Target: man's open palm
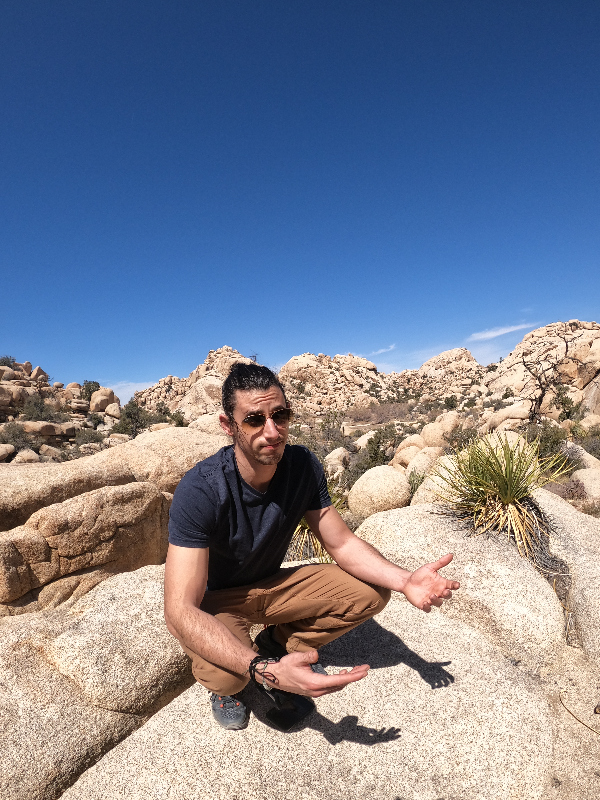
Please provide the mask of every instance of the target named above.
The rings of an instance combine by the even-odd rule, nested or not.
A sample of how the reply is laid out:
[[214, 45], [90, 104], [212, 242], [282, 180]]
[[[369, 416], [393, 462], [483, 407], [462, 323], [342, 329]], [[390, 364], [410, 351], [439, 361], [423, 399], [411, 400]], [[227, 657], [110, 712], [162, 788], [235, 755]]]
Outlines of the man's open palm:
[[459, 582], [445, 579], [438, 571], [449, 564], [453, 558], [453, 554], [447, 554], [436, 561], [422, 566], [411, 574], [404, 588], [403, 592], [411, 604], [425, 612], [431, 611], [432, 606], [441, 607], [443, 600], [452, 598], [452, 591], [460, 587]]

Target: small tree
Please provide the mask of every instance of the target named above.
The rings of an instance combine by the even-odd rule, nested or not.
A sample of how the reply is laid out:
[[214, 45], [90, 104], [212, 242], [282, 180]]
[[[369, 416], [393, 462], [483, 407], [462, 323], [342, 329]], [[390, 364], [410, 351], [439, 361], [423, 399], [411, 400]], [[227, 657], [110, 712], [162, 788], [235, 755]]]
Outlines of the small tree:
[[529, 377], [525, 387], [526, 399], [530, 402], [529, 419], [529, 424], [540, 423], [542, 418], [541, 411], [543, 404], [550, 395], [566, 396], [566, 387], [559, 369], [562, 364], [569, 361], [578, 365], [582, 363], [579, 359], [569, 355], [570, 348], [582, 335], [569, 338], [566, 332], [558, 335], [562, 342], [555, 352], [550, 354], [538, 352], [528, 356], [522, 354], [521, 361]]
[[112, 427], [112, 432], [127, 434], [134, 438], [152, 423], [151, 415], [132, 398], [122, 409], [120, 418], [118, 423]]
[[0, 356], [0, 366], [6, 366], [10, 368], [12, 368], [16, 362], [15, 358], [9, 355], [2, 355], [4, 356]]
[[89, 402], [94, 392], [100, 389], [100, 384], [96, 381], [84, 380], [81, 392], [81, 398]]

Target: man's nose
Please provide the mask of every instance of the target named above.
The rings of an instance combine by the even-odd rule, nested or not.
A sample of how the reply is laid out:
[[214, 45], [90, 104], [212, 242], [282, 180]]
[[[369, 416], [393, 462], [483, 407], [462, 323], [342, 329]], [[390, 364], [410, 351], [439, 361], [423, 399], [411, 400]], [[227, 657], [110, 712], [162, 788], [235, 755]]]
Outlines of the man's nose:
[[267, 418], [263, 431], [264, 436], [268, 438], [279, 438], [279, 431], [276, 426], [272, 419], [273, 418]]

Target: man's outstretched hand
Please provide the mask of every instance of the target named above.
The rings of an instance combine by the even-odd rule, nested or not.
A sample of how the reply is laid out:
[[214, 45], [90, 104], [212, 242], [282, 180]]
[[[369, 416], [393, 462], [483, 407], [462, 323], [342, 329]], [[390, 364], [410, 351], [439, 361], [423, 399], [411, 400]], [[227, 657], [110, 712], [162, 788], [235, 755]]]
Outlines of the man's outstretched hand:
[[453, 558], [453, 554], [447, 554], [436, 561], [422, 566], [411, 574], [402, 590], [409, 602], [417, 608], [425, 612], [430, 612], [433, 606], [441, 607], [443, 601], [452, 598], [452, 590], [457, 590], [460, 586], [459, 582], [446, 579], [440, 575], [438, 571], [449, 564]]
[[349, 683], [360, 680], [366, 676], [370, 667], [366, 664], [343, 670], [334, 675], [325, 675], [313, 672], [310, 666], [311, 663], [316, 663], [318, 659], [317, 650], [289, 654], [276, 663], [268, 665], [267, 670], [277, 678], [277, 683], [267, 682], [272, 687], [284, 691], [312, 697], [317, 697], [343, 689]]

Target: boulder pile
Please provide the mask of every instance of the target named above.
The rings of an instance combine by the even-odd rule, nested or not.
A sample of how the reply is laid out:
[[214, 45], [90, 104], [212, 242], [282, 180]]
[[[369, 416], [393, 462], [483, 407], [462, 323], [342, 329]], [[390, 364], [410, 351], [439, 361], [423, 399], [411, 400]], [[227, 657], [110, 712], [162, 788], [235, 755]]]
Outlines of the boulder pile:
[[[522, 363], [523, 359], [553, 358], [574, 402], [584, 401], [591, 413], [600, 412], [600, 327], [598, 323], [573, 320], [545, 326], [529, 333], [508, 357], [499, 363], [486, 366], [480, 365], [466, 348], [456, 348], [442, 353], [428, 360], [419, 369], [381, 374], [370, 360], [350, 354], [333, 356], [307, 353], [293, 357], [280, 369], [279, 376], [294, 407], [300, 413], [320, 415], [333, 411], [345, 412], [354, 407], [413, 400], [412, 407], [454, 396], [460, 411], [470, 399], [476, 401], [470, 406], [483, 410], [483, 398], [499, 399], [509, 390], [508, 396], [513, 396], [515, 405], [531, 396], [531, 380]], [[219, 410], [221, 385], [232, 363], [251, 361], [233, 348], [226, 346], [210, 352], [204, 361], [184, 379], [169, 375], [153, 386], [135, 394], [138, 404], [151, 410], [163, 402], [171, 411], [182, 410], [188, 421]], [[561, 360], [565, 340], [571, 345], [567, 357]], [[548, 412], [554, 395], [550, 392], [545, 406]]]
[[[0, 438], [7, 423], [17, 422], [24, 434], [35, 442], [35, 449], [21, 446], [17, 447], [11, 442], [0, 442], [0, 462], [18, 464], [60, 460], [70, 457], [88, 454], [102, 448], [98, 443], [83, 444], [83, 451], [68, 446], [75, 442], [78, 431], [92, 428], [106, 436], [121, 416], [120, 400], [109, 387], [100, 387], [88, 397], [82, 396], [83, 385], [74, 381], [66, 386], [60, 381], [49, 384], [48, 374], [39, 366], [33, 368], [30, 361], [21, 363], [13, 362], [11, 366], [0, 366]], [[23, 412], [27, 402], [31, 397], [43, 402], [46, 411], [53, 415], [54, 419], [29, 418]], [[121, 443], [118, 438], [105, 446]]]
[[149, 410], [154, 410], [163, 402], [170, 411], [183, 411], [186, 421], [192, 421], [203, 415], [213, 413], [221, 408], [221, 386], [230, 369], [231, 365], [236, 362], [251, 363], [252, 359], [247, 358], [229, 346], [209, 351], [205, 361], [194, 369], [186, 379], [169, 375], [147, 389], [135, 393], [135, 398], [139, 405]]
[[[596, 651], [596, 618], [599, 595], [583, 590], [600, 579], [600, 523], [572, 509], [563, 501], [543, 491], [539, 500], [556, 521], [556, 546], [572, 568], [585, 561], [587, 571], [574, 590], [575, 603], [581, 603], [583, 648], [568, 647], [564, 640], [563, 610], [549, 583], [503, 541], [465, 537], [465, 531], [429, 506], [392, 510], [370, 516], [357, 533], [384, 553], [387, 558], [410, 569], [451, 549], [456, 560], [444, 571], [461, 581], [461, 590], [443, 608], [425, 616], [396, 594], [381, 615], [320, 650], [320, 659], [329, 672], [363, 662], [372, 665], [368, 676], [339, 693], [316, 699], [317, 710], [300, 726], [287, 734], [272, 729], [265, 716], [269, 703], [250, 685], [243, 696], [253, 712], [248, 729], [233, 734], [214, 725], [205, 691], [198, 684], [188, 688], [87, 770], [62, 796], [66, 800], [155, 800], [212, 796], [220, 800], [236, 797], [253, 800], [264, 797], [265, 785], [274, 800], [307, 797], [334, 800], [450, 798], [473, 800], [506, 797], [534, 800], [591, 800], [597, 796], [599, 740], [565, 709], [594, 729], [598, 727], [594, 709], [600, 698], [600, 665]], [[79, 632], [68, 633], [65, 643], [46, 645], [52, 665], [66, 662], [61, 674], [75, 675], [88, 697], [99, 697], [93, 678], [82, 681], [81, 653], [90, 661]], [[103, 705], [117, 709], [111, 684], [102, 698]], [[139, 652], [139, 675], [146, 678], [145, 653]], [[135, 680], [135, 668], [122, 675], [126, 686]], [[88, 596], [90, 605], [99, 606], [92, 591]], [[165, 656], [165, 673], [172, 662]]]
[[0, 557], [0, 616], [18, 615], [56, 605], [75, 593], [80, 593], [112, 573], [132, 570], [144, 565], [162, 563], [166, 554], [168, 512], [173, 491], [187, 470], [229, 442], [226, 436], [217, 436], [192, 429], [168, 427], [162, 430], [142, 434], [132, 441], [94, 455], [59, 464], [0, 465]]
[[[597, 796], [600, 740], [584, 726], [600, 731], [594, 709], [600, 702], [600, 520], [578, 510], [585, 502], [539, 490], [535, 499], [551, 524], [550, 552], [563, 562], [571, 580], [565, 611], [549, 583], [504, 540], [468, 536], [459, 522], [439, 512], [435, 469], [444, 463], [449, 445], [476, 436], [501, 436], [513, 444], [524, 434], [531, 408], [532, 379], [526, 363], [548, 364], [561, 377], [563, 397], [579, 409], [576, 417], [562, 420], [550, 390], [541, 409], [545, 427], [566, 437], [564, 452], [580, 461], [568, 484], [578, 497], [600, 504], [600, 459], [576, 443], [598, 436], [600, 421], [600, 324], [574, 320], [534, 330], [500, 363], [482, 367], [464, 347], [439, 354], [417, 369], [383, 375], [369, 360], [351, 355], [305, 354], [291, 358], [278, 373], [298, 416], [292, 440], [319, 446], [329, 479], [344, 491], [359, 534], [392, 561], [410, 569], [452, 550], [456, 559], [444, 572], [461, 581], [461, 591], [440, 610], [424, 616], [397, 594], [379, 617], [320, 651], [328, 671], [363, 662], [371, 663], [370, 676], [339, 693], [317, 699], [317, 710], [301, 728], [285, 735], [267, 727], [266, 702], [250, 685], [245, 698], [255, 714], [248, 729], [233, 735], [214, 726], [205, 692], [191, 681], [188, 659], [165, 628], [161, 607], [168, 513], [173, 491], [186, 470], [230, 442], [218, 426], [222, 383], [234, 361], [252, 362], [229, 346], [215, 350], [185, 379], [168, 376], [135, 397], [148, 412], [180, 412], [189, 427], [163, 422], [134, 437], [110, 432], [121, 415], [120, 400], [105, 386], [84, 399], [82, 384], [49, 384], [47, 372], [26, 362], [0, 367], [0, 523], [0, 718], [5, 734], [0, 742], [0, 796], [16, 800], [81, 800], [264, 797], [266, 785], [274, 800], [307, 797], [331, 800], [510, 797], [537, 800], [591, 800]], [[23, 419], [22, 408], [33, 395], [69, 418], [59, 421]], [[90, 426], [105, 434], [103, 444], [82, 444], [76, 460], [64, 460], [65, 449]], [[1, 436], [15, 421], [37, 445], [30, 453]], [[565, 612], [575, 620], [574, 636], [565, 641]]]

